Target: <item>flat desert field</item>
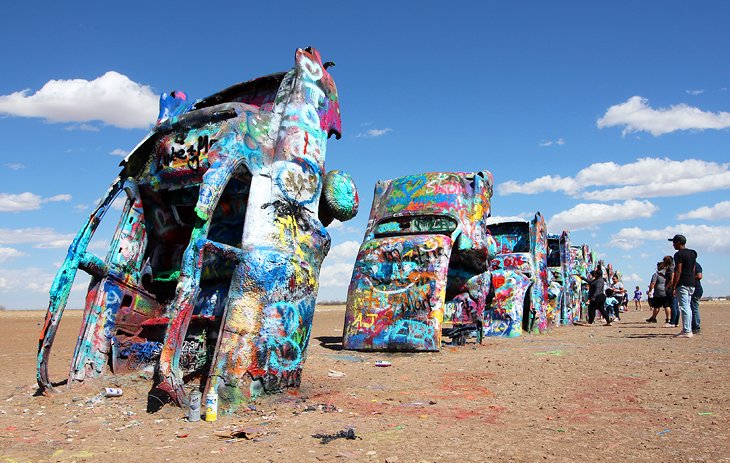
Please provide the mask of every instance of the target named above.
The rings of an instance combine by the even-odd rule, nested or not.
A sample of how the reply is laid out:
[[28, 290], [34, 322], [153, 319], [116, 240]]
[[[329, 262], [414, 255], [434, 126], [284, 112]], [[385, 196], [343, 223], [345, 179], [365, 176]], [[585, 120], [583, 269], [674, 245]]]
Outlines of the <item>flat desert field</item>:
[[[112, 377], [47, 396], [34, 396], [37, 340], [45, 312], [0, 311], [0, 462], [164, 461], [299, 462], [309, 461], [436, 462], [489, 461], [604, 461], [709, 462], [730, 461], [730, 303], [702, 303], [702, 334], [689, 340], [672, 337], [679, 331], [644, 322], [648, 311], [624, 313], [623, 321], [610, 327], [561, 326], [545, 334], [512, 339], [487, 339], [482, 345], [446, 346], [439, 353], [381, 354], [341, 351], [344, 307], [318, 307], [300, 391], [264, 397], [235, 414], [221, 417], [215, 422], [187, 422], [181, 409], [168, 405], [152, 415], [146, 412], [150, 381], [137, 375]], [[52, 379], [64, 379], [80, 324], [80, 312], [66, 312], [56, 340], [50, 366]], [[123, 397], [101, 398], [97, 393], [102, 386], [120, 386], [125, 391]], [[320, 436], [340, 433], [351, 438], [324, 439]], [[376, 360], [390, 360], [391, 367], [375, 367]]]

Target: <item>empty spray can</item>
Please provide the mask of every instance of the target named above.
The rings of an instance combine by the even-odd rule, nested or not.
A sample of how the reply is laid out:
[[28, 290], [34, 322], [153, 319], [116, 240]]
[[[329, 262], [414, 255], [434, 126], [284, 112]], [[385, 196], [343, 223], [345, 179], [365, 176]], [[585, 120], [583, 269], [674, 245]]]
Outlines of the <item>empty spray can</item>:
[[105, 397], [118, 397], [122, 396], [123, 392], [124, 391], [120, 388], [116, 388], [106, 387], [101, 390], [101, 395]]
[[210, 392], [206, 394], [205, 403], [205, 421], [211, 422], [217, 420], [218, 399], [218, 394], [215, 392]]
[[201, 409], [202, 393], [199, 391], [195, 390], [190, 393], [189, 400], [188, 421], [192, 422], [195, 421], [199, 421], [201, 416]]

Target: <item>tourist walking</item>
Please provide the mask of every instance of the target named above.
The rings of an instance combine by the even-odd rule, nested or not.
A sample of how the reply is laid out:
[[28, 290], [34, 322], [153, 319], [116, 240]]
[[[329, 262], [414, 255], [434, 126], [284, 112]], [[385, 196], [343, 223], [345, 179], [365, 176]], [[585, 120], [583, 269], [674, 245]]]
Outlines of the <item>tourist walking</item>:
[[669, 286], [674, 290], [677, 300], [677, 304], [682, 316], [682, 329], [676, 337], [689, 338], [693, 337], [692, 325], [691, 298], [695, 288], [695, 272], [697, 252], [686, 247], [687, 238], [679, 233], [670, 239], [676, 252], [674, 256], [675, 267], [672, 281]]

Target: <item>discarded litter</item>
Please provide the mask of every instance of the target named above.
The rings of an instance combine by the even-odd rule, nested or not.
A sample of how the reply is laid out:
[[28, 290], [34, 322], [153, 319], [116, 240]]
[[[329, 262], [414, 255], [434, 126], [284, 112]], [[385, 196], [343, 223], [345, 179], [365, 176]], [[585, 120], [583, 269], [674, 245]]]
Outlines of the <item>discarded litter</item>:
[[658, 432], [657, 435], [661, 436], [666, 434], [672, 431], [669, 429], [665, 429], [665, 430]]
[[353, 428], [347, 428], [349, 429], [341, 430], [334, 434], [315, 434], [311, 436], [319, 439], [321, 444], [327, 444], [332, 441], [338, 439], [345, 439], [349, 440], [362, 439], [361, 437], [356, 435]]
[[347, 375], [343, 372], [338, 371], [330, 369], [328, 372], [328, 376], [331, 377], [336, 378], [340, 378], [345, 376]]
[[120, 388], [116, 388], [106, 387], [101, 390], [100, 394], [104, 397], [119, 397], [123, 395], [123, 390]]
[[377, 367], [388, 367], [392, 365], [391, 362], [383, 360], [378, 360], [373, 364]]
[[709, 415], [713, 415], [713, 412], [699, 412], [698, 415], [704, 416]]
[[235, 442], [241, 440], [247, 440], [256, 441], [270, 433], [258, 429], [248, 428], [235, 428], [229, 433], [216, 433], [217, 437], [226, 441], [227, 442]]

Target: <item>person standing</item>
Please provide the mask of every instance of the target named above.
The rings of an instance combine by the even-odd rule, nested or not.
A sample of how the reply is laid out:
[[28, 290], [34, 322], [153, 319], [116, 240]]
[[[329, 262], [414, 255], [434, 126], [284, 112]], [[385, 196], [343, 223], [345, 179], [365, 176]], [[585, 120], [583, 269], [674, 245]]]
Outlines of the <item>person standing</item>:
[[701, 284], [702, 274], [702, 267], [697, 261], [695, 264], [695, 289], [691, 299], [692, 319], [692, 334], [701, 334], [699, 306], [701, 298], [703, 294], [703, 289]]
[[679, 325], [679, 320], [680, 316], [676, 296], [675, 298], [673, 287], [669, 286], [672, 284], [675, 267], [673, 256], [666, 255], [663, 259], [666, 277], [666, 307], [670, 307], [670, 316], [667, 322], [663, 326], [666, 328], [677, 328]]
[[606, 296], [604, 292], [605, 284], [602, 270], [599, 268], [593, 272], [593, 278], [589, 283], [589, 297], [588, 320], [588, 324], [593, 324], [597, 309], [606, 321], [606, 326], [610, 326], [611, 322], [608, 314], [604, 306], [606, 300]]
[[676, 252], [674, 256], [675, 267], [672, 282], [669, 286], [674, 289], [677, 304], [682, 316], [682, 330], [676, 337], [689, 338], [693, 337], [692, 325], [691, 298], [695, 288], [695, 272], [697, 252], [693, 250], [686, 248], [686, 237], [679, 233], [670, 239]]
[[652, 296], [649, 301], [649, 305], [653, 310], [652, 314], [646, 321], [650, 323], [657, 323], [656, 317], [662, 308], [664, 308], [665, 316], [665, 326], [670, 326], [670, 320], [671, 314], [670, 310], [671, 304], [666, 287], [670, 277], [667, 273], [666, 265], [664, 261], [657, 262], [656, 272], [652, 276], [649, 288], [649, 292]]
[[641, 304], [642, 292], [639, 286], [636, 286], [633, 299], [635, 307], [635, 311], [639, 311], [642, 310], [642, 302]]

